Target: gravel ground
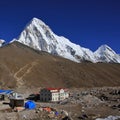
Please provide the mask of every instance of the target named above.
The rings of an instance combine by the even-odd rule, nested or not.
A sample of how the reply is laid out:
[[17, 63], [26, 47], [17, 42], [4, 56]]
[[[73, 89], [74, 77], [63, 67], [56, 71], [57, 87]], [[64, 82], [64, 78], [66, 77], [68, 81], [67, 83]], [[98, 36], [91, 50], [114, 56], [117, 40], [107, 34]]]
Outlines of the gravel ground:
[[[55, 103], [47, 103], [39, 102], [41, 101], [36, 102], [37, 108], [34, 110], [25, 110], [18, 112], [13, 111], [8, 104], [3, 104], [3, 101], [0, 102], [0, 119], [3, 120], [62, 120], [61, 114], [63, 116], [61, 113], [61, 111], [66, 111], [66, 112], [71, 119], [72, 120], [94, 120], [97, 118], [105, 118], [111, 115], [116, 116], [120, 116], [120, 92], [119, 94], [120, 89], [119, 87], [115, 88], [109, 88], [103, 87], [105, 88], [94, 88], [90, 89], [86, 88], [82, 89], [70, 89], [70, 94], [71, 92], [69, 99], [60, 103], [61, 104]], [[55, 109], [59, 114], [59, 116], [54, 116], [53, 118], [47, 117], [53, 115], [45, 111], [42, 111], [41, 107], [48, 107], [48, 106]], [[26, 95], [24, 92], [24, 96], [31, 94], [28, 90]], [[9, 101], [4, 101], [7, 103], [9, 103]], [[65, 115], [64, 116], [65, 118]]]

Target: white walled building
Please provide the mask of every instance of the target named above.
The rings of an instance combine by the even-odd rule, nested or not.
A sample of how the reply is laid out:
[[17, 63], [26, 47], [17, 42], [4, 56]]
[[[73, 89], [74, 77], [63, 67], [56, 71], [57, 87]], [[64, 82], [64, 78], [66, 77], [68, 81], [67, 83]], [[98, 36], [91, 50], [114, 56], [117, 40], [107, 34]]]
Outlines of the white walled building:
[[43, 88], [42, 90], [41, 88], [40, 95], [40, 101], [42, 101], [49, 102], [47, 101], [55, 102], [63, 100], [69, 97], [69, 94], [68, 89], [58, 88]]

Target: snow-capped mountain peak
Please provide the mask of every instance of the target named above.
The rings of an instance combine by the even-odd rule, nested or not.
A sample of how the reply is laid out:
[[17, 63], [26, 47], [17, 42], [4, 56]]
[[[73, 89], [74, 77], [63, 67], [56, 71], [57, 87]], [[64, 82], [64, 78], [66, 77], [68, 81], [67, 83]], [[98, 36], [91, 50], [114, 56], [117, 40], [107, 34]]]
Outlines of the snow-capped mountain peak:
[[116, 54], [115, 51], [114, 51], [107, 45], [103, 45], [99, 47], [98, 50], [94, 51], [96, 52], [94, 53], [97, 59], [97, 61], [102, 62], [112, 62], [119, 63], [120, 62], [120, 58], [119, 55]]
[[[71, 60], [77, 62], [85, 61], [98, 62], [100, 61], [102, 55], [102, 60], [104, 63], [103, 58], [102, 54], [103, 55], [105, 55], [105, 56], [110, 58], [110, 56], [112, 57], [117, 56], [114, 54], [116, 54], [111, 48], [106, 45], [101, 46], [98, 50], [94, 53], [90, 50], [86, 48], [81, 47], [80, 45], [76, 45], [66, 38], [65, 37], [56, 35], [50, 28], [49, 26], [48, 26], [42, 21], [36, 18], [33, 18], [23, 31], [21, 33], [17, 41], [22, 43], [34, 49], [40, 50], [41, 51], [45, 51], [51, 54], [57, 55]], [[118, 60], [113, 60], [116, 62], [118, 62]], [[110, 61], [106, 60], [109, 62], [112, 62]], [[108, 56], [107, 54], [108, 52]]]
[[[33, 18], [29, 24], [28, 24], [19, 37], [17, 41], [21, 42], [22, 43], [35, 49], [44, 51], [48, 52], [52, 54], [58, 55], [63, 57], [74, 61], [79, 62], [84, 59], [84, 51], [81, 46], [75, 44], [71, 42], [67, 38], [58, 36], [43, 22], [40, 20], [36, 18]], [[94, 61], [90, 56], [89, 61], [95, 62]], [[88, 61], [87, 57], [85, 60], [87, 59]]]
[[34, 17], [31, 21], [38, 24], [44, 24], [45, 26], [45, 23], [41, 20], [37, 18]]
[[5, 40], [1, 39], [0, 40], [0, 47], [2, 47], [2, 46], [5, 42]]
[[112, 56], [116, 54], [115, 51], [114, 51], [107, 45], [103, 45], [99, 47], [98, 50], [97, 49], [95, 53], [99, 54], [100, 55], [107, 53], [108, 54], [112, 55]]

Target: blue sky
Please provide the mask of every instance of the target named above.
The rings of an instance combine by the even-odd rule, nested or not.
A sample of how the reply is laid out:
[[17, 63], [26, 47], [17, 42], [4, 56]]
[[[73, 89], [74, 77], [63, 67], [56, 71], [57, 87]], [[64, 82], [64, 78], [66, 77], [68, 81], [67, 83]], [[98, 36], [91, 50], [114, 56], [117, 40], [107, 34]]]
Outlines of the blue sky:
[[61, 35], [66, 37], [76, 44], [80, 44], [81, 46], [89, 48], [94, 51], [101, 45], [103, 44], [107, 44], [108, 45], [114, 50], [118, 53], [120, 53], [120, 49], [119, 45], [120, 41], [120, 0], [1, 0], [0, 3], [0, 38], [4, 39], [8, 42], [14, 38], [17, 38], [28, 22], [34, 17], [36, 17], [44, 21], [57, 35]]

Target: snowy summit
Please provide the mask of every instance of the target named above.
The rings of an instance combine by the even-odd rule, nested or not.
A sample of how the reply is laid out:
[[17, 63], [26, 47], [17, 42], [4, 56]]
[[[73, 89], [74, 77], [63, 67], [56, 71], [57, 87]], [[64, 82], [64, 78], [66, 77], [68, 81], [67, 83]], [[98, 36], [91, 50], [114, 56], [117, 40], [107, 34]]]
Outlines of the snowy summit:
[[0, 40], [0, 47], [2, 47], [2, 46], [5, 42], [5, 40], [1, 39]]
[[111, 62], [120, 63], [120, 56], [115, 53], [111, 48], [106, 45], [101, 46], [97, 51], [93, 52], [90, 50], [86, 48], [81, 47], [80, 45], [76, 45], [66, 38], [65, 37], [56, 35], [50, 28], [50, 27], [45, 24], [44, 22], [39, 19], [35, 18], [33, 18], [23, 31], [21, 33], [18, 39], [15, 40], [26, 45], [34, 49], [42, 51], [45, 51], [51, 54], [60, 56], [73, 61], [78, 62], [86, 61], [90, 61], [94, 63], [99, 62]]

